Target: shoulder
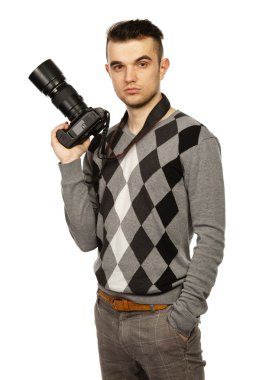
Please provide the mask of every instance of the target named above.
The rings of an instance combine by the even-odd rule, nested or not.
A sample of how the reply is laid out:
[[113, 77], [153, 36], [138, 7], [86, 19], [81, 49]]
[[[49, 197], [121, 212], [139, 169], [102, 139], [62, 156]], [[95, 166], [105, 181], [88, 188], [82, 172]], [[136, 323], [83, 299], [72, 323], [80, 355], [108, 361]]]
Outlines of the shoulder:
[[215, 135], [202, 123], [194, 118], [186, 114], [179, 110], [175, 116], [175, 119], [177, 124], [179, 143], [179, 149], [180, 153], [184, 152], [195, 146], [196, 147], [204, 141], [208, 139], [213, 138], [217, 139]]

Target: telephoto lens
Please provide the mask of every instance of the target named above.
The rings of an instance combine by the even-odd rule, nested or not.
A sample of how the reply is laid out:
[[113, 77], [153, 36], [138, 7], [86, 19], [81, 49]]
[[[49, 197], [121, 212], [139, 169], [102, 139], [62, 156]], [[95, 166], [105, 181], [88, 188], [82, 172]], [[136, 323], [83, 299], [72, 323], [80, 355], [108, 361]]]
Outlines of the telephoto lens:
[[83, 99], [72, 86], [67, 83], [63, 74], [61, 71], [51, 59], [48, 59], [41, 64], [30, 74], [29, 78], [34, 85], [43, 93], [51, 98], [52, 103], [69, 119], [70, 123], [69, 129], [57, 131], [57, 137], [60, 143], [66, 147], [70, 148], [81, 143], [91, 135], [95, 135], [105, 128], [108, 129], [109, 119], [109, 112], [101, 108], [92, 108], [87, 106]]
[[43, 93], [51, 98], [53, 104], [71, 121], [75, 120], [78, 115], [87, 109], [87, 105], [83, 102], [83, 98], [76, 91], [73, 87], [65, 82], [65, 78], [60, 70], [50, 58], [40, 65], [30, 74], [29, 78], [36, 87]]

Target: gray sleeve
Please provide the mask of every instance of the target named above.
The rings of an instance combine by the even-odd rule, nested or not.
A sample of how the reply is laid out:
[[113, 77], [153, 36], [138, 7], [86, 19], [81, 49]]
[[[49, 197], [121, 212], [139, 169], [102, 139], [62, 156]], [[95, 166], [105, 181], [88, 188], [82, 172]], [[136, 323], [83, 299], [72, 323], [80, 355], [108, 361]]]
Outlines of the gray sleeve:
[[86, 177], [90, 179], [91, 177], [91, 169], [87, 153], [86, 153], [82, 170], [80, 158], [68, 164], [59, 164], [62, 177], [61, 185], [62, 187], [62, 195], [64, 203], [65, 216], [68, 227], [71, 234], [78, 247], [84, 252], [92, 250], [97, 247], [96, 234], [96, 220], [98, 205], [96, 195], [92, 185], [88, 185], [85, 181]]
[[199, 321], [199, 316], [207, 311], [207, 304], [206, 300], [216, 280], [218, 266], [221, 262], [223, 257], [225, 222], [225, 202], [223, 176], [219, 143], [215, 136], [202, 141], [200, 144], [194, 147], [182, 158], [182, 162], [184, 169], [184, 179], [189, 201], [190, 215], [192, 222], [193, 231], [197, 236], [197, 243], [193, 251], [193, 256], [187, 274], [182, 291], [180, 296], [173, 306], [169, 317], [170, 321], [179, 332], [185, 336], [189, 336], [193, 328]]

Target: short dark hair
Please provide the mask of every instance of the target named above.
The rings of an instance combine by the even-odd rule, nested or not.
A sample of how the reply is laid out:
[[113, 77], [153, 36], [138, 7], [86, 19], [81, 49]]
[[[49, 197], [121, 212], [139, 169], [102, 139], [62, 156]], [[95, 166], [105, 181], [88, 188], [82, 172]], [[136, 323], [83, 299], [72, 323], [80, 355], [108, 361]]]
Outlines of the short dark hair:
[[147, 19], [140, 20], [139, 18], [135, 20], [121, 21], [114, 24], [109, 28], [107, 32], [106, 53], [107, 55], [107, 47], [109, 41], [125, 41], [133, 39], [141, 39], [147, 37], [152, 37], [156, 42], [159, 62], [162, 58], [163, 54], [163, 47], [162, 43], [163, 35], [162, 31], [150, 21]]

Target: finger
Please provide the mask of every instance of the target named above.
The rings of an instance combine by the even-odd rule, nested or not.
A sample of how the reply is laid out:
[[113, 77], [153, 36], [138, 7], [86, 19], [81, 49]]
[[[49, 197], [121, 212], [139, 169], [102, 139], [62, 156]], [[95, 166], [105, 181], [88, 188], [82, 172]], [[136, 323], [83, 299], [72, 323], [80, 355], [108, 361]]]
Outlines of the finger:
[[87, 146], [86, 145], [88, 144], [89, 145], [91, 141], [90, 142], [90, 138], [88, 138], [85, 140], [84, 141], [81, 145]]
[[188, 340], [188, 337], [185, 336], [181, 334], [179, 334], [180, 338], [185, 342], [189, 341]]
[[67, 129], [69, 126], [68, 122], [66, 122], [64, 123], [59, 125], [54, 128], [51, 133], [51, 141], [55, 143], [58, 142], [57, 136], [56, 135], [57, 131], [63, 129]]
[[69, 123], [68, 122], [64, 122], [66, 123], [63, 123], [57, 126], [52, 130], [52, 134], [56, 134], [57, 131], [61, 129], [67, 129], [69, 127]]
[[88, 149], [88, 148], [91, 142], [90, 138], [86, 139], [81, 145], [83, 149], [84, 147], [85, 151]]

